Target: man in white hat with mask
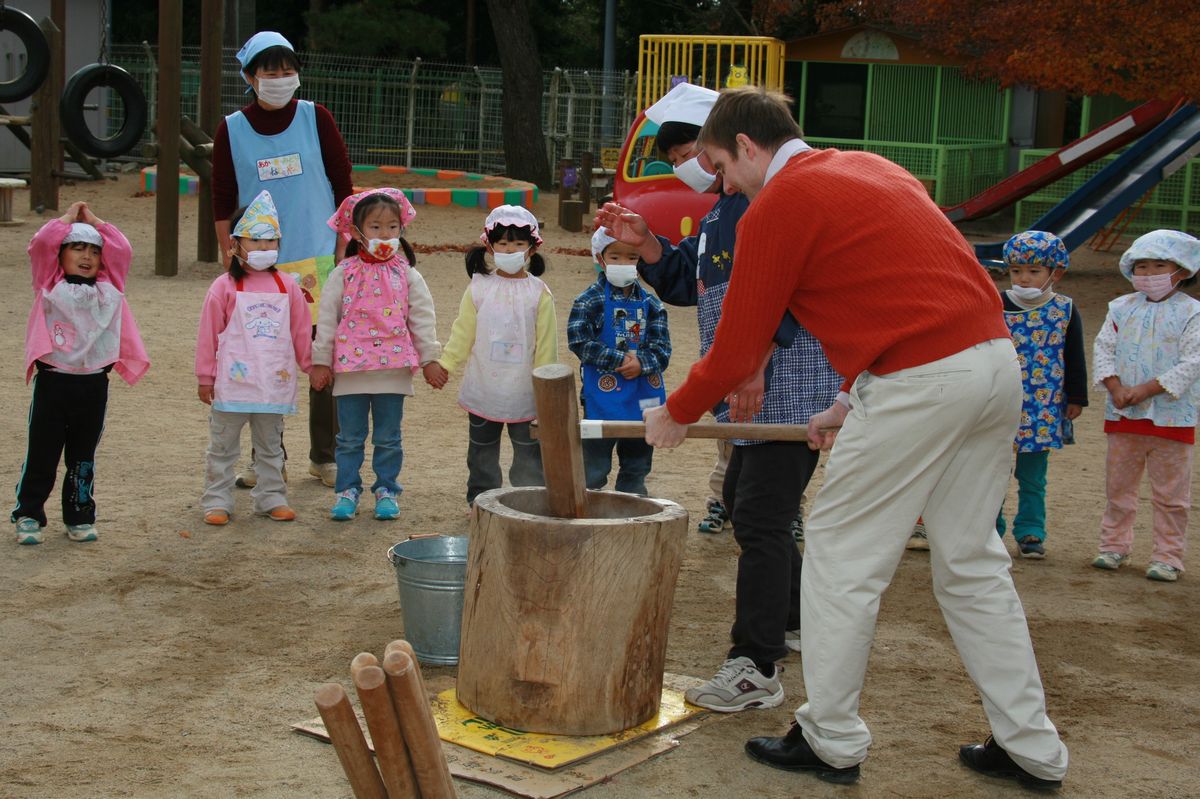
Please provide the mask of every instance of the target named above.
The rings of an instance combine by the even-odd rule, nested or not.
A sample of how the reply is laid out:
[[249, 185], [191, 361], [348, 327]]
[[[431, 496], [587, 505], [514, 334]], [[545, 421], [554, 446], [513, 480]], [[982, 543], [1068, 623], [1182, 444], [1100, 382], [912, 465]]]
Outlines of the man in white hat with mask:
[[[277, 269], [297, 281], [307, 300], [315, 323], [321, 287], [336, 263], [337, 236], [325, 223], [343, 200], [353, 192], [350, 161], [345, 143], [331, 113], [321, 105], [293, 97], [300, 84], [298, 58], [290, 42], [277, 31], [255, 32], [236, 55], [254, 101], [222, 120], [214, 137], [212, 160], [212, 202], [216, 232], [222, 254], [231, 249], [229, 220], [237, 208], [247, 205], [263, 190], [270, 192], [277, 206], [282, 234]], [[335, 483], [334, 440], [337, 431], [334, 399], [330, 388], [319, 392], [310, 390], [310, 473], [330, 487]], [[237, 485], [248, 488], [255, 484], [254, 470], [248, 469], [238, 474]]]
[[[801, 442], [732, 441], [725, 472], [720, 461], [709, 484], [724, 503], [719, 510], [710, 506], [710, 517], [701, 523], [701, 531], [720, 532], [727, 508], [740, 549], [732, 643], [725, 662], [712, 680], [687, 692], [688, 702], [722, 712], [779, 706], [785, 696], [775, 663], [799, 645], [799, 597], [802, 557], [791, 530], [805, 489], [819, 458]], [[647, 118], [659, 125], [656, 145], [660, 155], [671, 163], [677, 176], [695, 191], [719, 193], [715, 206], [699, 223], [697, 234], [672, 245], [666, 238], [652, 234], [642, 216], [611, 202], [600, 209], [595, 221], [608, 228], [616, 239], [634, 246], [639, 254], [638, 274], [669, 304], [697, 307], [702, 357], [712, 344], [731, 273], [737, 223], [750, 203], [740, 192], [726, 192], [695, 142], [718, 93], [692, 84], [679, 84], [646, 111]], [[776, 345], [752, 379], [728, 395], [713, 411], [718, 421], [803, 424], [832, 401], [842, 380], [829, 365], [817, 341], [789, 315], [784, 316], [775, 337]]]

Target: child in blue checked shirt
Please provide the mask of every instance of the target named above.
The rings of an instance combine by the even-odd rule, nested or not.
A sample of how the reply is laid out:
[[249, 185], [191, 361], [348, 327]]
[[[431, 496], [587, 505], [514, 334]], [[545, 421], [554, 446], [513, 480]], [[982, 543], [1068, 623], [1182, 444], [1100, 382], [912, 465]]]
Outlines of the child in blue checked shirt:
[[[1022, 558], [1044, 559], [1046, 531], [1045, 491], [1049, 451], [1073, 442], [1070, 426], [1088, 403], [1088, 385], [1081, 317], [1071, 298], [1054, 290], [1070, 264], [1068, 251], [1058, 236], [1042, 231], [1025, 231], [1010, 238], [1003, 247], [1003, 256], [1013, 286], [1002, 292], [1004, 315], [1018, 355], [1023, 385], [1022, 417], [1015, 441], [1015, 473], [1018, 483], [1018, 509], [1013, 521], [1013, 534]], [[1002, 537], [1005, 530], [1003, 507], [997, 519], [997, 531]]]
[[[662, 374], [668, 366], [671, 350], [666, 310], [658, 299], [644, 291], [637, 279], [638, 251], [632, 246], [615, 240], [605, 228], [599, 228], [592, 238], [592, 254], [602, 274], [575, 299], [568, 321], [568, 346], [581, 360], [582, 386], [581, 398], [586, 419], [641, 421], [643, 409], [659, 406], [666, 400]], [[647, 494], [645, 481], [652, 467], [653, 448], [642, 439], [606, 439], [584, 439], [583, 453], [587, 487], [594, 490], [605, 487], [611, 468], [614, 446], [620, 461], [615, 490], [643, 495]]]

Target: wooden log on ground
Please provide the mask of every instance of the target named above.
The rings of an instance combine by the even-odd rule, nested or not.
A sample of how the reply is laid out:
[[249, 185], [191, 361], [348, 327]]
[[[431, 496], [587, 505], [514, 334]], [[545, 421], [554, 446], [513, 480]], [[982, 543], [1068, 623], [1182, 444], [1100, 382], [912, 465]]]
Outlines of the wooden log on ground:
[[386, 674], [378, 665], [362, 665], [353, 675], [353, 680], [373, 742], [379, 772], [386, 788], [389, 799], [420, 799], [407, 747], [403, 738], [388, 686]]
[[622, 731], [645, 721], [658, 712], [674, 591], [687, 537], [687, 512], [675, 503], [611, 491], [589, 491], [588, 519], [549, 518], [546, 488], [517, 488], [486, 493], [477, 498], [472, 525], [462, 625], [457, 698], [476, 714], [500, 725], [522, 730], [570, 735], [597, 735]]
[[410, 757], [414, 773], [422, 799], [456, 799], [456, 792], [433, 717], [428, 698], [423, 687], [416, 660], [403, 651], [397, 650], [385, 655], [383, 669], [386, 675], [395, 711]]
[[579, 427], [579, 410], [575, 382], [575, 370], [563, 364], [549, 364], [533, 369], [533, 386], [541, 443], [541, 455], [549, 500], [548, 515], [568, 518], [577, 518], [586, 515], [586, 484]]
[[334, 682], [322, 686], [316, 693], [315, 702], [356, 799], [388, 799], [385, 787], [372, 759], [350, 701], [342, 687]]

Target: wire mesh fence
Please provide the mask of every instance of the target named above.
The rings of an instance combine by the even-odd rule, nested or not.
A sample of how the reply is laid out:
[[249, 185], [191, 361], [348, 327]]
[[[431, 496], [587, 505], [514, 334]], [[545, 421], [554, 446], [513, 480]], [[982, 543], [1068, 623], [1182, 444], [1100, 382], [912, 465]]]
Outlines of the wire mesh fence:
[[[505, 171], [501, 114], [504, 101], [501, 69], [429, 62], [377, 59], [325, 53], [299, 53], [302, 68], [300, 96], [326, 106], [337, 121], [354, 164], [443, 168], [494, 174]], [[631, 73], [556, 69], [544, 73], [542, 124], [551, 165], [564, 158], [576, 161], [581, 153], [619, 147], [636, 114], [636, 76]], [[145, 45], [114, 45], [111, 59], [138, 79], [154, 110], [158, 49]], [[230, 114], [247, 104], [246, 87], [233, 49], [224, 50], [221, 79], [222, 114]], [[182, 56], [181, 112], [197, 120], [200, 79], [200, 52], [198, 47], [184, 47]], [[113, 109], [115, 123], [119, 128], [119, 109]]]

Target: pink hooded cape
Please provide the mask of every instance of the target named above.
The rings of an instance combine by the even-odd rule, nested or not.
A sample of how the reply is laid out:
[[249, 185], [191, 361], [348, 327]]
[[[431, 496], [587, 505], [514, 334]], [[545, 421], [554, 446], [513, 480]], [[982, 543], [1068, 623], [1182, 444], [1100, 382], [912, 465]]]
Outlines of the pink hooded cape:
[[[27, 384], [35, 371], [35, 361], [51, 353], [53, 345], [46, 322], [43, 295], [64, 279], [64, 273], [59, 262], [59, 248], [71, 225], [56, 218], [46, 223], [34, 236], [28, 248], [31, 264], [34, 299], [27, 324], [25, 358]], [[128, 384], [133, 385], [145, 374], [150, 365], [139, 331], [127, 301], [123, 300], [121, 314], [121, 335], [118, 358], [113, 368]], [[97, 281], [109, 283], [122, 293], [132, 258], [131, 246], [125, 237], [114, 225], [105, 223], [96, 227], [104, 241]]]

